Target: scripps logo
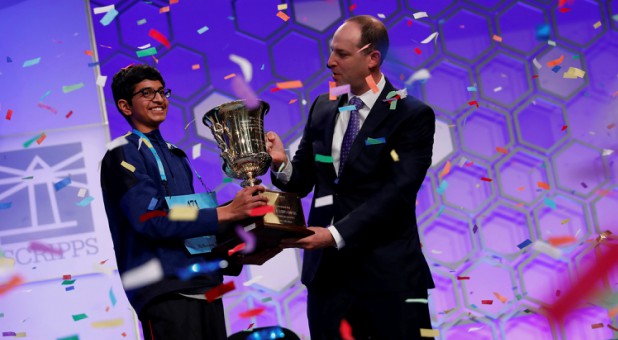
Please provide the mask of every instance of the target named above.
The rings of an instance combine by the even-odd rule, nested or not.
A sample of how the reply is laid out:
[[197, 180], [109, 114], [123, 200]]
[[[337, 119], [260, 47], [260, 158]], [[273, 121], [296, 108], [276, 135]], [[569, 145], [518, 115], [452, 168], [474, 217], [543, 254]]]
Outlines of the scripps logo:
[[0, 244], [6, 244], [30, 241], [94, 231], [92, 208], [87, 204], [88, 194], [83, 197], [78, 196], [80, 189], [88, 189], [87, 171], [81, 142], [60, 145], [10, 151], [0, 153], [0, 201], [5, 205], [0, 211]]

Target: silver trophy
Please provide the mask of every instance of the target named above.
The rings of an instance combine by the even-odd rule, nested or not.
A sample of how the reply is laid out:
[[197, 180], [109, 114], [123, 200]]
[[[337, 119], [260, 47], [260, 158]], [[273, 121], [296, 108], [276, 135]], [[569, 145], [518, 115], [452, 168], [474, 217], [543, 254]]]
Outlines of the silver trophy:
[[[263, 126], [264, 118], [271, 105], [263, 101], [259, 101], [259, 106], [255, 108], [248, 108], [243, 100], [230, 101], [208, 111], [203, 118], [203, 124], [209, 127], [221, 151], [220, 155], [223, 160], [223, 171], [230, 177], [243, 180], [240, 186], [244, 187], [259, 185], [262, 181], [256, 176], [261, 176], [267, 172], [272, 160], [266, 149], [265, 135]], [[268, 198], [268, 206], [273, 206], [273, 211], [259, 217], [252, 217], [240, 222], [246, 230], [255, 234], [257, 239], [256, 250], [278, 247], [281, 239], [288, 238], [299, 238], [314, 234], [311, 230], [307, 229], [300, 199], [297, 194], [267, 190], [261, 194]], [[225, 254], [242, 241], [233, 231], [218, 237], [218, 246], [214, 248], [212, 252]]]
[[241, 187], [254, 186], [263, 182], [256, 176], [261, 176], [267, 172], [272, 160], [266, 149], [263, 125], [264, 117], [270, 109], [270, 104], [260, 100], [258, 107], [251, 109], [246, 106], [244, 100], [238, 100], [225, 103], [208, 111], [203, 117], [203, 124], [210, 128], [221, 152], [220, 156], [223, 160], [223, 170], [229, 177], [243, 180]]

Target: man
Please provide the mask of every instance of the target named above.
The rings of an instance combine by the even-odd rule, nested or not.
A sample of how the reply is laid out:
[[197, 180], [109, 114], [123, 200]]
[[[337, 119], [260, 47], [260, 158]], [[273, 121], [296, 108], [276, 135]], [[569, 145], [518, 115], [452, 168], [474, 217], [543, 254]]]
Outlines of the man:
[[[273, 183], [282, 190], [305, 196], [314, 190], [312, 206], [308, 222], [315, 234], [298, 240], [284, 240], [283, 246], [305, 248], [302, 281], [308, 288], [308, 319], [312, 339], [337, 339], [342, 318], [349, 322], [355, 339], [420, 339], [420, 328], [431, 329], [431, 323], [427, 304], [405, 302], [412, 298], [427, 298], [427, 289], [435, 287], [429, 269], [421, 250], [414, 210], [417, 193], [431, 163], [435, 118], [432, 109], [418, 100], [400, 93], [394, 109], [385, 100], [395, 89], [379, 70], [388, 48], [388, 36], [385, 26], [372, 16], [357, 16], [346, 20], [334, 34], [328, 64], [337, 86], [350, 85], [351, 96], [344, 95], [336, 100], [329, 100], [329, 94], [320, 95], [312, 105], [300, 144], [290, 164], [280, 138], [273, 132], [267, 133], [267, 148], [273, 159], [272, 174]], [[339, 112], [339, 108], [354, 105], [355, 109]], [[316, 199], [332, 203], [315, 205]]]
[[[105, 206], [113, 241], [119, 271], [122, 276], [154, 260], [159, 261], [163, 271], [163, 279], [135, 289], [127, 289], [127, 295], [141, 321], [146, 339], [226, 339], [226, 333], [221, 299], [208, 303], [203, 293], [223, 282], [219, 270], [201, 270], [206, 264], [219, 263], [205, 244], [214, 239], [207, 236], [224, 232], [226, 223], [248, 218], [251, 209], [265, 205], [268, 200], [257, 192], [265, 189], [259, 186], [242, 189], [228, 205], [217, 207], [212, 195], [194, 194], [193, 175], [185, 153], [163, 139], [158, 127], [166, 120], [171, 89], [165, 89], [165, 82], [157, 70], [147, 65], [134, 65], [121, 70], [113, 77], [112, 90], [115, 104], [134, 130], [126, 136], [126, 143], [107, 152], [101, 165], [101, 181]], [[183, 221], [168, 218], [167, 214], [178, 201], [199, 206], [195, 220]], [[234, 264], [236, 258], [228, 258], [231, 274], [238, 275], [242, 266]], [[265, 254], [266, 258], [275, 254]]]

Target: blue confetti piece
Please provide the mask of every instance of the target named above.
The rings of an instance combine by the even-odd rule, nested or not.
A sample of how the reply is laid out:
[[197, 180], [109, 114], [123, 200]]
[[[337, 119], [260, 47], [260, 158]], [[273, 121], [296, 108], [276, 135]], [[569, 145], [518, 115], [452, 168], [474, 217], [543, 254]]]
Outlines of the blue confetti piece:
[[96, 62], [94, 62], [88, 63], [88, 67], [93, 67], [101, 64], [100, 63], [99, 61]]
[[12, 202], [0, 202], [0, 210], [8, 209], [12, 206]]
[[22, 66], [23, 68], [28, 67], [35, 65], [39, 63], [41, 59], [41, 57], [37, 57], [39, 58], [36, 58], [24, 61], [23, 65]]
[[528, 239], [526, 239], [526, 240], [516, 246], [520, 249], [523, 249], [533, 243]]
[[69, 178], [67, 175], [67, 177], [56, 183], [54, 183], [55, 192], [56, 191], [58, 191], [69, 185], [71, 182], [70, 176]]
[[477, 87], [473, 86], [468, 86], [467, 89], [467, 91], [472, 92], [477, 92]]
[[444, 194], [444, 193], [448, 187], [448, 182], [446, 180], [442, 180], [439, 186], [436, 190], [440, 195]]
[[150, 202], [148, 208], [148, 210], [154, 210], [158, 201], [159, 200], [153, 197]]
[[270, 327], [262, 330], [256, 331], [255, 331], [249, 335], [246, 339], [249, 340], [267, 340], [284, 338], [285, 334], [281, 328], [282, 327]]
[[203, 27], [197, 30], [198, 34], [202, 34], [210, 29], [206, 26]]
[[444, 210], [445, 208], [445, 207], [443, 204], [441, 207], [440, 205], [439, 211], [436, 217], [436, 218], [440, 216]]
[[262, 64], [260, 70], [264, 70], [265, 66], [265, 64]]
[[72, 291], [74, 290], [74, 286], [67, 286], [69, 287], [65, 287], [65, 291]]
[[8, 55], [7, 58], [7, 63], [12, 63], [13, 61]]
[[554, 73], [557, 73], [562, 67], [558, 65], [557, 65], [555, 66], [551, 69]]
[[356, 106], [352, 105], [350, 105], [341, 107], [338, 108], [339, 112], [347, 111], [351, 111], [356, 110]]
[[469, 305], [474, 309], [477, 309], [477, 306], [474, 304]]
[[104, 26], [106, 26], [110, 24], [116, 17], [119, 13], [115, 8], [114, 8], [107, 12], [103, 18], [101, 18], [100, 23]]
[[111, 287], [109, 291], [109, 295], [111, 302], [112, 306], [116, 306], [115, 305], [117, 301], [112, 289]]
[[545, 197], [544, 200], [544, 204], [554, 210], [557, 208], [556, 202], [551, 199], [547, 197]]
[[50, 93], [51, 95], [51, 92], [53, 91], [49, 90], [47, 91], [42, 95], [44, 96], [41, 96], [39, 101], [42, 102], [44, 98], [46, 98]]
[[367, 146], [372, 145], [383, 144], [386, 142], [384, 137], [379, 137], [381, 138], [367, 138], [366, 142], [365, 140], [365, 145]]
[[537, 25], [536, 30], [536, 39], [539, 40], [548, 40], [550, 36], [550, 25], [546, 23], [544, 24]]
[[92, 196], [87, 196], [89, 197], [86, 197], [82, 200], [80, 202], [76, 202], [76, 205], [84, 207], [90, 204], [94, 199]]

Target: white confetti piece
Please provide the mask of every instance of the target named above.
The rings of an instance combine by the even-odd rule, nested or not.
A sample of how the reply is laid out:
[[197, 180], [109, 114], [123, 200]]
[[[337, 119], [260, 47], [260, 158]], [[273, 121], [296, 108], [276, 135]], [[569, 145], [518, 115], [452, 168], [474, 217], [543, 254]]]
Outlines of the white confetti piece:
[[421, 44], [426, 44], [430, 42], [435, 39], [436, 41], [439, 34], [439, 32], [435, 32], [431, 34], [426, 38], [422, 41], [421, 40]]
[[163, 270], [161, 264], [159, 260], [154, 258], [147, 262], [142, 265], [131, 270], [125, 272], [121, 277], [122, 284], [125, 290], [129, 290], [141, 287], [158, 281], [163, 278]]
[[201, 153], [201, 143], [196, 143], [192, 148], [192, 158], [195, 159], [199, 157], [200, 157]]
[[107, 150], [111, 150], [115, 148], [123, 145], [128, 144], [128, 142], [125, 137], [124, 135], [113, 140], [106, 145]]
[[81, 188], [78, 193], [77, 196], [79, 197], [83, 197], [81, 198], [85, 197], [85, 195], [87, 191], [87, 189], [85, 188]]
[[532, 249], [540, 253], [546, 254], [547, 255], [555, 259], [560, 259], [562, 256], [562, 250], [551, 245], [543, 241], [538, 240], [532, 243]]
[[315, 206], [316, 208], [326, 206], [332, 205], [333, 203], [333, 197], [332, 195], [329, 195], [317, 198], [316, 198], [315, 202]]
[[106, 83], [107, 79], [107, 76], [99, 75], [98, 74], [96, 81], [96, 85], [100, 87], [104, 87]]
[[96, 14], [106, 13], [113, 9], [115, 9], [115, 5], [113, 4], [108, 6], [97, 7], [93, 8], [93, 13]]
[[428, 16], [427, 12], [417, 12], [413, 14], [414, 19], [418, 20], [419, 19], [428, 17]]
[[140, 46], [136, 47], [141, 50], [146, 49], [151, 47], [151, 44], [150, 43]]
[[426, 80], [430, 78], [431, 78], [430, 72], [426, 69], [420, 69], [412, 74], [405, 83], [406, 84], [408, 85], [414, 83], [412, 82]]
[[498, 92], [502, 91], [503, 88], [500, 86], [499, 86], [495, 88], [494, 87], [493, 92]]
[[243, 74], [244, 80], [248, 83], [251, 81], [252, 77], [252, 65], [247, 59], [234, 54], [230, 54], [229, 59], [233, 62], [239, 65]]
[[541, 69], [542, 68], [542, 64], [535, 58], [534, 57], [533, 62], [534, 66], [538, 69]]
[[602, 156], [608, 156], [614, 153], [614, 150], [608, 149], [603, 149], [602, 152]]

